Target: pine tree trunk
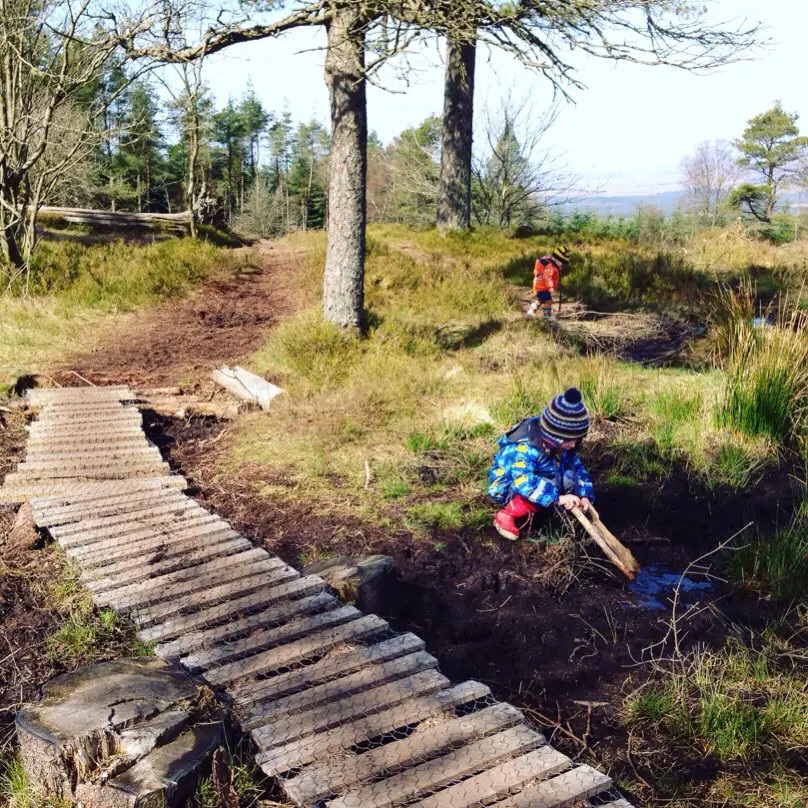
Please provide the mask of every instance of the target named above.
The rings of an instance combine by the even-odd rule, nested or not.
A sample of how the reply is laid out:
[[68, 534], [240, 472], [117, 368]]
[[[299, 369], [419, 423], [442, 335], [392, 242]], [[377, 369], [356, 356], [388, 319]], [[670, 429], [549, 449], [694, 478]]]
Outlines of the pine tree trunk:
[[441, 231], [466, 230], [471, 227], [471, 173], [473, 118], [474, 78], [476, 54], [476, 43], [449, 40], [447, 46], [440, 176], [437, 203], [437, 226]]
[[354, 6], [335, 5], [328, 27], [328, 46], [325, 70], [331, 105], [331, 145], [329, 167], [329, 212], [326, 259], [323, 282], [323, 313], [326, 320], [346, 328], [362, 329], [366, 208], [367, 142], [366, 89], [364, 74], [364, 41], [363, 22]]

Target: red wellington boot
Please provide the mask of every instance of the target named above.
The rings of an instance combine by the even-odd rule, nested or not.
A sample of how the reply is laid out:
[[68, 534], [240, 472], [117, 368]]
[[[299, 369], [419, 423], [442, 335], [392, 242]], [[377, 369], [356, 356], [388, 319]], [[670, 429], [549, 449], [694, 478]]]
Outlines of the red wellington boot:
[[494, 527], [501, 536], [512, 541], [518, 540], [520, 536], [520, 529], [516, 522], [516, 519], [533, 516], [537, 509], [530, 501], [516, 493], [505, 507], [498, 511], [494, 518]]

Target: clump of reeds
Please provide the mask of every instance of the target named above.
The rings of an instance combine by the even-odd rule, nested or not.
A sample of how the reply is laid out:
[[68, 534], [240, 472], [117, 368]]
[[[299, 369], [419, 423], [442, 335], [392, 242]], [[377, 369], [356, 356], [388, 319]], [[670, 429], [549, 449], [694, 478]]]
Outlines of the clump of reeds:
[[719, 293], [714, 311], [716, 353], [726, 367], [727, 377], [722, 397], [716, 410], [716, 418], [719, 425], [731, 428], [753, 437], [766, 437], [778, 443], [800, 441], [808, 434], [808, 339], [802, 314], [791, 306], [787, 296], [764, 308], [756, 311], [754, 291], [748, 283], [737, 290], [724, 289]]

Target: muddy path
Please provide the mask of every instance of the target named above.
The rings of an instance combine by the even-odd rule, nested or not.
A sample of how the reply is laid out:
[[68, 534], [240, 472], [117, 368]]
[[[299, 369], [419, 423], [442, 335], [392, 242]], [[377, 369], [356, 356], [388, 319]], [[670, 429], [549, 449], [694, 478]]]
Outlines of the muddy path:
[[108, 338], [107, 343], [88, 353], [75, 356], [54, 371], [54, 378], [67, 384], [77, 384], [73, 371], [97, 384], [126, 383], [143, 387], [173, 385], [181, 381], [187, 383], [205, 377], [211, 369], [225, 362], [232, 361], [258, 348], [266, 336], [267, 331], [280, 317], [293, 311], [303, 303], [303, 293], [298, 283], [298, 265], [304, 253], [281, 243], [265, 241], [246, 249], [246, 267], [206, 283], [191, 296], [142, 311], [129, 318]]

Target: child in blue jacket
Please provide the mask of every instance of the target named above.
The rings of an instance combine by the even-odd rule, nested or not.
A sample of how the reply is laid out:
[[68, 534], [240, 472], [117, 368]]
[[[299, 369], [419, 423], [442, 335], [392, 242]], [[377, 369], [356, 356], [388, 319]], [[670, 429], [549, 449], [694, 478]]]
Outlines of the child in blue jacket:
[[578, 389], [570, 388], [551, 400], [540, 415], [525, 419], [502, 436], [489, 473], [488, 494], [502, 507], [494, 517], [494, 527], [502, 537], [516, 541], [520, 535], [520, 527], [515, 520], [525, 518], [524, 524], [529, 524], [534, 513], [557, 505], [569, 509], [577, 506], [586, 513], [594, 499], [593, 487], [588, 473], [576, 453], [577, 445], [589, 431], [588, 413]]

